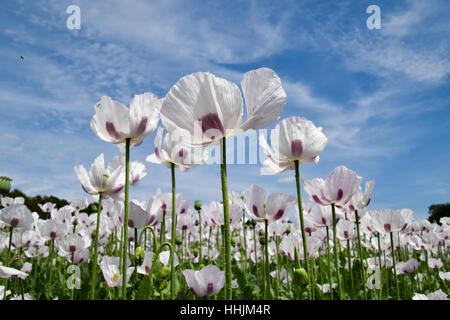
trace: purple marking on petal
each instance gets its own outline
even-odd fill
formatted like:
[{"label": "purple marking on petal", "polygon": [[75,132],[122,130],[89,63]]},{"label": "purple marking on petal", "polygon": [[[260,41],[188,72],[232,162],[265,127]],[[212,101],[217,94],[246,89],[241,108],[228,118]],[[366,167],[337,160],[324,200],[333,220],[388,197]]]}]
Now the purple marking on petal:
[{"label": "purple marking on petal", "polygon": [[140,135],[145,131],[147,124],[148,119],[147,117],[143,117],[140,122],[138,127],[136,131],[136,135]]},{"label": "purple marking on petal", "polygon": [[217,224],[214,218],[211,218],[211,222],[215,225],[217,225]]},{"label": "purple marking on petal", "polygon": [[50,231],[50,238],[55,239],[56,237],[56,232],[52,231],[51,233]]},{"label": "purple marking on petal", "polygon": [[349,210],[351,211],[355,211],[355,207],[351,204],[349,206]]},{"label": "purple marking on petal", "polygon": [[252,210],[253,208],[253,212],[255,216],[259,217],[258,209],[257,209],[256,205],[253,205]]},{"label": "purple marking on petal", "polygon": [[140,175],[136,175],[132,180],[131,184],[133,185],[134,184],[139,181],[140,177]]},{"label": "purple marking on petal", "polygon": [[366,204],[367,207],[371,201],[371,198],[369,198]]},{"label": "purple marking on petal", "polygon": [[[204,133],[212,129],[213,130],[217,130],[224,134],[224,130],[223,125],[217,113],[208,113],[198,120],[202,122],[202,132]],[[209,138],[214,139],[215,137],[216,136],[212,136]]]},{"label": "purple marking on petal", "polygon": [[272,219],[274,221],[278,220],[279,219],[283,216],[284,212],[284,210],[283,209],[279,209]]},{"label": "purple marking on petal", "polygon": [[71,252],[75,252],[76,250],[76,246],[72,245],[69,246],[69,251]]},{"label": "purple marking on petal", "polygon": [[17,226],[19,223],[19,219],[15,218],[13,218],[10,223],[11,227],[13,227],[13,228]]},{"label": "purple marking on petal", "polygon": [[391,227],[390,224],[384,224],[384,229],[386,232],[390,232],[391,231]]},{"label": "purple marking on petal", "polygon": [[[312,231],[312,229],[308,227],[305,227],[305,231],[309,233],[313,232]],[[275,236],[275,231],[274,234]]]},{"label": "purple marking on petal", "polygon": [[154,215],[153,214],[150,218],[148,223],[149,225],[155,220],[156,216]]},{"label": "purple marking on petal", "polygon": [[317,195],[313,195],[312,197],[315,202],[321,205],[323,205],[323,204]]},{"label": "purple marking on petal", "polygon": [[112,138],[116,139],[120,139],[120,135],[119,134],[116,130],[114,124],[111,122],[106,122],[106,128],[108,133]]},{"label": "purple marking on petal", "polygon": [[85,186],[83,185],[81,185],[83,190],[87,193],[89,194],[89,193]]},{"label": "purple marking on petal", "polygon": [[183,225],[182,228],[182,230],[187,230],[187,225]]},{"label": "purple marking on petal", "polygon": [[119,192],[125,187],[123,186],[125,185],[121,184],[117,186],[113,189],[112,190],[112,194],[114,194]]},{"label": "purple marking on petal", "polygon": [[189,288],[193,295],[194,294],[197,298],[198,296],[196,292],[195,292],[194,288],[191,287]]},{"label": "purple marking on petal", "polygon": [[145,266],[145,270],[146,274],[149,274],[150,272],[150,267],[149,266]]},{"label": "purple marking on petal", "polygon": [[405,230],[408,224],[409,223],[405,223],[402,228],[401,231]]},{"label": "purple marking on petal", "polygon": [[291,143],[291,152],[293,157],[300,157],[302,153],[303,149],[303,144],[302,140],[298,139],[297,140],[293,140]]},{"label": "purple marking on petal", "polygon": [[290,260],[293,260],[291,255],[288,251],[288,256]]},{"label": "purple marking on petal", "polygon": [[184,154],[184,150],[185,149],[181,148],[178,153],[178,155],[181,159],[182,158]]},{"label": "purple marking on petal", "polygon": [[214,287],[213,283],[209,282],[211,283],[208,283],[207,288],[207,295],[209,295],[213,292],[214,288]]},{"label": "purple marking on petal", "polygon": [[344,233],[344,238],[349,238],[349,234],[347,230],[345,230]]},{"label": "purple marking on petal", "polygon": [[159,148],[157,147],[155,147],[155,154],[158,159],[160,159],[160,157]]},{"label": "purple marking on petal", "polygon": [[180,215],[181,214],[185,213],[186,209],[184,208],[180,211]]},{"label": "purple marking on petal", "polygon": [[161,208],[162,210],[166,210],[167,209],[167,205],[166,204],[162,204]]},{"label": "purple marking on petal", "polygon": [[326,220],[323,216],[322,218],[321,221],[322,219],[322,224],[324,225],[328,224],[326,222]]},{"label": "purple marking on petal", "polygon": [[129,218],[128,225],[130,228],[134,228],[134,220],[130,219]]},{"label": "purple marking on petal", "polygon": [[336,201],[338,201],[342,199],[343,197],[343,191],[340,187],[338,190]]}]

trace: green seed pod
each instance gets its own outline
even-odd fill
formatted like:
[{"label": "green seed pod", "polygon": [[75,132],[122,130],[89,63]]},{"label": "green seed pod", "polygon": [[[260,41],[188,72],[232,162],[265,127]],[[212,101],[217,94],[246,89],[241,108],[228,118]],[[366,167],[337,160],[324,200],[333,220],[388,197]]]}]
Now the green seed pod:
[{"label": "green seed pod", "polygon": [[206,266],[204,264],[200,264],[199,267],[201,269],[202,269]]},{"label": "green seed pod", "polygon": [[305,269],[303,268],[298,268],[300,269],[295,269],[294,274],[294,279],[295,283],[302,285],[307,285],[308,283],[308,275]]},{"label": "green seed pod", "polygon": [[192,251],[193,254],[196,258],[198,255],[198,249],[197,248],[193,248]]},{"label": "green seed pod", "polygon": [[195,210],[200,211],[202,206],[202,204],[200,200],[196,200],[194,204],[194,206]]},{"label": "green seed pod", "polygon": [[233,236],[231,238],[231,245],[234,247],[236,244],[236,238],[237,237]]},{"label": "green seed pod", "polygon": [[181,236],[176,236],[175,241],[176,245],[181,245],[183,242]]},{"label": "green seed pod", "polygon": [[0,176],[0,194],[5,195],[10,191],[11,187],[11,183],[12,179],[9,178],[4,176]]},{"label": "green seed pod", "polygon": [[260,244],[264,246],[266,243],[266,239],[263,237],[262,236],[259,240]]}]

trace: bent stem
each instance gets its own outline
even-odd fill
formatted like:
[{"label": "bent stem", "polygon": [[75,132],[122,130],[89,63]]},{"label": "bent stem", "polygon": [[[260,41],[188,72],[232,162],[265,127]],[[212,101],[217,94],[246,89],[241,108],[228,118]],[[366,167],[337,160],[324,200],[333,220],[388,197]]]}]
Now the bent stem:
[{"label": "bent stem", "polygon": [[[176,229],[175,208],[175,167],[174,163],[171,163],[171,168],[172,190],[172,210],[171,243],[171,248],[175,248]],[[174,250],[172,249],[170,250],[171,270],[171,300],[175,300],[175,271],[173,255],[174,255]]]},{"label": "bent stem", "polygon": [[308,276],[309,296],[311,300],[312,298],[312,287],[310,281],[310,271],[308,251],[307,248],[306,235],[304,223],[302,203],[301,194],[299,174],[299,160],[295,160],[295,173],[297,193],[299,213],[301,228],[302,240],[303,244],[304,258],[307,270]]},{"label": "bent stem", "polygon": [[[95,237],[94,248],[94,257],[92,262],[91,279],[91,300],[95,300],[95,292],[96,276],[97,268],[98,246],[99,229],[100,223],[100,218],[102,207],[102,202],[103,194],[101,191],[99,194],[98,208],[97,215],[97,221]],[[74,263],[73,261],[72,259],[72,263]]]},{"label": "bent stem", "polygon": [[227,293],[226,297],[227,301],[232,299],[232,282],[231,259],[231,249],[230,226],[229,206],[228,199],[227,179],[226,164],[226,138],[224,137],[221,141],[221,172],[222,192],[223,200],[224,216],[225,240],[225,288]]},{"label": "bent stem", "polygon": [[125,174],[125,198],[124,203],[125,215],[123,225],[123,247],[122,272],[123,276],[122,287],[122,299],[126,300],[127,265],[127,257],[128,253],[127,251],[128,247],[127,242],[128,244],[128,229],[129,197],[129,174],[130,168],[129,164],[130,160],[130,138],[126,138],[126,145]]},{"label": "bent stem", "polygon": [[334,258],[337,277],[338,289],[339,295],[339,299],[341,299],[342,301],[343,295],[342,290],[340,273],[339,262],[338,246],[336,232],[336,218],[335,207],[334,203],[331,204],[332,208],[333,229],[334,254]]}]

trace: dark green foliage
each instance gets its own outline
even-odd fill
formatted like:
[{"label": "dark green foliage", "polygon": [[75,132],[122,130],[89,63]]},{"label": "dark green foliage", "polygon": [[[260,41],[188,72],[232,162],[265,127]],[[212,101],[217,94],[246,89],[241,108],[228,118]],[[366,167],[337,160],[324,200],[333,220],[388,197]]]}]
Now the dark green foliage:
[{"label": "dark green foliage", "polygon": [[439,220],[443,217],[450,217],[450,203],[445,203],[447,204],[438,204],[429,206],[429,215],[430,215],[428,219],[431,223],[439,223]]}]

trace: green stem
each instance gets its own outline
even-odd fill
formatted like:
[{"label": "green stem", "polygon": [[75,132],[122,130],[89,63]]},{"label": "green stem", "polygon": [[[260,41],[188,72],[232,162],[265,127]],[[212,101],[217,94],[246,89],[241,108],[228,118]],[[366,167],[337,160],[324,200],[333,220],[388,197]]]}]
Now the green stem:
[{"label": "green stem", "polygon": [[97,222],[95,234],[94,251],[93,260],[91,261],[92,265],[91,276],[91,300],[95,300],[95,291],[97,266],[98,248],[99,226],[100,228],[100,219],[102,207],[102,202],[103,194],[101,191],[99,194],[98,208],[97,215]]},{"label": "green stem", "polygon": [[129,187],[130,155],[130,138],[127,138],[125,147],[126,151],[125,168],[125,196],[124,203],[125,215],[123,225],[123,242],[122,277],[122,299],[126,301],[127,270],[127,266],[128,248],[127,242],[128,244],[128,225],[129,203]]},{"label": "green stem", "polygon": [[203,261],[203,252],[202,229],[201,208],[199,211],[198,209],[199,223],[199,259],[199,265],[202,265]]},{"label": "green stem", "polygon": [[270,295],[270,282],[269,267],[269,263],[268,244],[268,220],[266,219],[264,220],[265,228],[265,273],[266,285],[265,296],[265,300],[269,299]]},{"label": "green stem", "polygon": [[347,240],[347,250],[348,268],[351,282],[350,280],[350,283],[351,287],[350,294],[353,294],[354,281],[353,280],[352,264],[351,259],[351,251],[350,253],[351,247],[350,240]]},{"label": "green stem", "polygon": [[336,218],[335,207],[334,203],[331,204],[332,208],[333,227],[333,231],[334,251],[334,259],[337,277],[338,290],[339,294],[339,299],[343,300],[343,296],[341,283],[340,270],[339,263],[338,246],[336,232]]},{"label": "green stem", "polygon": [[222,192],[223,200],[224,216],[225,238],[225,253],[226,257],[225,264],[225,285],[227,293],[226,299],[231,301],[232,297],[232,281],[231,258],[231,249],[230,226],[230,219],[229,212],[228,193],[227,181],[226,160],[226,138],[224,137],[221,141],[221,172]]},{"label": "green stem", "polygon": [[[175,167],[174,163],[171,163],[171,169],[172,191],[172,220],[171,241],[171,246],[175,249],[176,227],[175,205]],[[175,269],[173,256],[174,254],[174,250],[170,250],[171,268],[171,300],[175,300]]]},{"label": "green stem", "polygon": [[399,299],[399,289],[397,277],[396,266],[395,250],[394,246],[393,237],[393,233],[391,232],[390,231],[391,249],[393,261],[393,266],[394,278],[396,289],[396,295],[398,301]]},{"label": "green stem", "polygon": [[[383,269],[382,268],[381,251],[380,233],[377,233],[378,249],[379,262],[380,278],[379,298],[380,299],[382,299],[382,281],[381,281]],[[385,257],[385,261],[386,263],[386,259]]]},{"label": "green stem", "polygon": [[356,226],[357,230],[358,248],[358,253],[362,270],[363,281],[363,285],[364,299],[367,300],[366,283],[366,274],[363,257],[362,254],[361,240],[360,231],[358,211],[356,210],[355,209]]},{"label": "green stem", "polygon": [[300,182],[299,173],[299,160],[295,160],[295,173],[297,193],[299,213],[301,229],[302,239],[303,244],[304,258],[307,270],[308,275],[309,295],[310,299],[312,299],[312,286],[310,282],[310,272],[309,259],[307,247],[306,233],[305,230],[303,212],[301,194]]},{"label": "green stem", "polygon": [[327,242],[327,254],[328,274],[328,278],[330,286],[330,292],[331,300],[333,300],[333,292],[332,283],[331,270],[330,251],[329,234],[329,230],[328,226],[326,226]]}]

